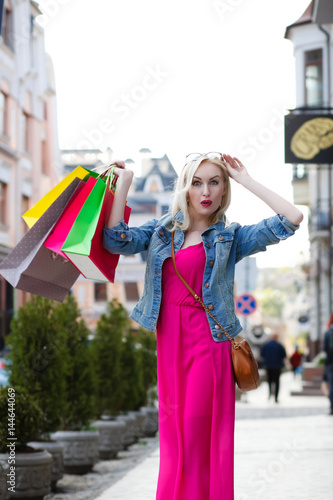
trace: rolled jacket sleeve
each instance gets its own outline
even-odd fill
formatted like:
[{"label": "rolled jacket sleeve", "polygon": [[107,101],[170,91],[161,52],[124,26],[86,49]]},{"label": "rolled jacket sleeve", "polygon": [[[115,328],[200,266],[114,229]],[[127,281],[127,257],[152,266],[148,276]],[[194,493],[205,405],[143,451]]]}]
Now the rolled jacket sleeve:
[{"label": "rolled jacket sleeve", "polygon": [[111,253],[125,255],[132,255],[147,250],[151,238],[156,226],[158,219],[153,219],[138,227],[129,227],[123,220],[111,228],[104,227],[103,234],[103,247]]},{"label": "rolled jacket sleeve", "polygon": [[299,227],[294,225],[283,215],[277,215],[270,218],[262,220],[258,224],[240,227],[236,232],[235,239],[237,246],[237,254],[236,256],[237,262],[243,258],[261,251],[265,251],[268,245],[276,244],[283,240],[284,240],[293,235]]}]

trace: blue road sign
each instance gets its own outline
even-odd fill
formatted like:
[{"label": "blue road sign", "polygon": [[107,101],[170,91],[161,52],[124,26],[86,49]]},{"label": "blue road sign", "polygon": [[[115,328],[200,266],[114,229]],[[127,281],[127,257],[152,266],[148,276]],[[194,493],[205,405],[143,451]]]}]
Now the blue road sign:
[{"label": "blue road sign", "polygon": [[237,297],[235,301],[236,309],[237,313],[242,315],[247,316],[251,314],[255,311],[257,307],[257,303],[255,298],[252,295],[248,294],[244,294],[242,295]]}]

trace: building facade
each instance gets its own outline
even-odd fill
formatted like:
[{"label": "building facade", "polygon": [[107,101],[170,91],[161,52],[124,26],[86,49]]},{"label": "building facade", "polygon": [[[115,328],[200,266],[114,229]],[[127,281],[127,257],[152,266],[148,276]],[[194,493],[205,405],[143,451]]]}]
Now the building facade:
[{"label": "building facade", "polygon": [[313,358],[321,349],[323,336],[329,316],[333,310],[332,227],[333,220],[332,207],[333,179],[333,94],[333,2],[329,0],[313,0],[300,18],[287,28],[285,37],[293,43],[296,68],[296,109],[290,111],[285,123],[286,139],[286,163],[293,163],[293,176],[294,202],[308,207],[309,217],[310,262],[308,266],[304,266],[308,274],[310,299],[309,309],[310,323],[310,354]]},{"label": "building facade", "polygon": [[[53,187],[61,170],[56,123],[56,111],[55,84],[52,63],[44,48],[44,33],[36,18],[42,13],[34,0],[5,0],[4,5],[2,30],[0,40],[0,261],[4,258],[18,242],[28,229],[21,215],[37,202],[45,193]],[[8,333],[13,310],[23,304],[27,297],[25,293],[13,288],[0,276],[0,337]]]}]

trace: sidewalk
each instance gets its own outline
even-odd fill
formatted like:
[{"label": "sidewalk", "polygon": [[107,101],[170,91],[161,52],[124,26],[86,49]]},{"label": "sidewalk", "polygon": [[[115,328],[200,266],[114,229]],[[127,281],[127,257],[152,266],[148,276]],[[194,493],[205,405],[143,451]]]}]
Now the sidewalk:
[{"label": "sidewalk", "polygon": [[[248,394],[244,399],[236,403],[235,458],[235,500],[328,500],[332,498],[333,486],[333,416],[328,415],[328,400],[323,397],[311,397],[289,396],[290,390],[298,388],[301,380],[294,380],[292,373],[285,373],[281,379],[281,387],[280,404],[267,399],[267,385],[264,381],[257,390]],[[155,449],[152,453],[117,482],[103,492],[96,500],[155,500],[155,495],[159,461],[159,450]]]}]

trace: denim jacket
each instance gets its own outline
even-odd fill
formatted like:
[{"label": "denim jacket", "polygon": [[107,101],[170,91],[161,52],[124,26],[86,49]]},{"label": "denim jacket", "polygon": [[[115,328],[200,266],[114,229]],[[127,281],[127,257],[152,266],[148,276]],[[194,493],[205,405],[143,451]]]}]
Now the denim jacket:
[{"label": "denim jacket", "polygon": [[[275,244],[292,235],[299,226],[295,226],[282,215],[277,215],[253,225],[243,226],[237,223],[226,224],[223,220],[205,230],[201,235],[206,255],[206,262],[204,270],[202,293],[202,300],[231,337],[235,337],[242,329],[234,309],[234,280],[235,264],[245,257],[266,250],[267,245]],[[130,255],[147,250],[147,262],[143,295],[129,317],[148,330],[155,331],[161,302],[161,288],[162,266],[165,260],[171,256],[171,232],[173,216],[169,212],[160,219],[151,219],[139,227],[130,227],[123,221],[111,228],[104,228],[104,247],[113,254]],[[215,342],[228,340],[226,336],[211,317],[206,313],[212,336]],[[184,244],[184,232],[177,228],[174,239],[175,253]],[[178,220],[183,221],[183,215],[180,210],[174,217]]]}]

